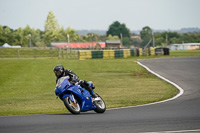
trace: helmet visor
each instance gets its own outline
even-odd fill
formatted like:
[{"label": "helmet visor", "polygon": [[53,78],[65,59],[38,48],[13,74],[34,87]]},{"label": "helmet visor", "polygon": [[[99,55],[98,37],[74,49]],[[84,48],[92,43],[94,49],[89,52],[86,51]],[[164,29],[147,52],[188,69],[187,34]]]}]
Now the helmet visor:
[{"label": "helmet visor", "polygon": [[54,71],[55,74],[58,78],[61,74],[61,72],[59,71]]}]

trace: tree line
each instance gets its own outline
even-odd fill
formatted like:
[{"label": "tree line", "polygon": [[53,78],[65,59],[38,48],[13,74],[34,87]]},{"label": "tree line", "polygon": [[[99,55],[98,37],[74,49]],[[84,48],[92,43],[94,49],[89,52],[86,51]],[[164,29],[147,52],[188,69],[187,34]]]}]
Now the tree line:
[{"label": "tree line", "polygon": [[[195,43],[200,42],[200,33],[185,33],[181,34],[176,32],[171,32],[153,33],[153,30],[149,27],[147,26],[143,28],[142,29],[139,35],[130,32],[129,28],[127,28],[125,24],[121,23],[118,21],[113,22],[109,27],[105,35],[99,35],[95,33],[89,33],[85,35],[81,35],[77,34],[76,30],[72,29],[69,27],[65,29],[62,27],[60,27],[55,16],[52,11],[50,11],[45,22],[45,27],[44,31],[39,30],[41,29],[36,29],[32,28],[28,25],[24,28],[19,28],[15,30],[12,29],[7,26],[4,26],[0,25],[0,46],[1,46],[5,43],[7,43],[14,46],[15,45],[19,45],[23,47],[30,47],[30,45],[36,47],[40,47],[51,46],[52,41],[53,42],[105,42],[105,40],[121,40],[124,47],[129,47],[133,45],[137,47],[142,47],[146,46],[149,42],[149,46],[163,46],[175,43]],[[131,36],[139,36],[139,38],[131,38]]]},{"label": "tree line", "polygon": [[153,33],[152,29],[149,27],[147,26],[143,28],[140,33],[141,39],[142,40],[133,40],[136,41],[132,43],[134,43],[141,47],[143,47],[149,42],[147,41],[153,40],[150,42],[150,46],[164,46],[172,44],[192,43],[200,43],[200,34],[199,32],[195,32],[189,33],[191,32],[186,33],[182,33],[166,31],[161,33],[159,32],[157,32]]}]

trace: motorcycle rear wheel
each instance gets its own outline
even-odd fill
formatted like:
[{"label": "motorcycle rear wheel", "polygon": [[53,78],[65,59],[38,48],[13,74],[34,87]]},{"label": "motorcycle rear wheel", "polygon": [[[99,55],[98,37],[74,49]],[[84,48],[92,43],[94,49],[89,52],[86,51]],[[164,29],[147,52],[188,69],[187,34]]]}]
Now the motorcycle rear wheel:
[{"label": "motorcycle rear wheel", "polygon": [[69,98],[71,97],[65,97],[63,100],[64,104],[69,111],[73,114],[80,114],[80,107],[76,99],[75,98],[73,103],[71,99]]}]

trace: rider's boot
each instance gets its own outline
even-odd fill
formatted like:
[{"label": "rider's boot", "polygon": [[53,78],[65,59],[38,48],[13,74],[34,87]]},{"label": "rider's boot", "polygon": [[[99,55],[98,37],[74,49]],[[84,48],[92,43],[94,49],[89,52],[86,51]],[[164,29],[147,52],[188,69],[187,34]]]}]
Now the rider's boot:
[{"label": "rider's boot", "polygon": [[89,85],[84,87],[86,88],[85,89],[89,91],[91,95],[92,98],[97,98],[99,96],[96,94],[95,93]]},{"label": "rider's boot", "polygon": [[99,96],[95,93],[94,92],[93,90],[91,94],[92,98],[97,98]]}]

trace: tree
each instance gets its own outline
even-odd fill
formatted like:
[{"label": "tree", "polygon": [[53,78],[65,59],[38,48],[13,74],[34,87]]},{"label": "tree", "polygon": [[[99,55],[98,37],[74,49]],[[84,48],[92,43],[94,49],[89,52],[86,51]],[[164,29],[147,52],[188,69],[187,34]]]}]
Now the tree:
[{"label": "tree", "polygon": [[125,46],[129,46],[128,47],[132,44],[132,40],[130,38],[131,34],[129,29],[127,28],[125,24],[122,24],[118,21],[113,22],[111,25],[110,25],[108,30],[106,34],[107,34],[108,38],[112,38],[113,40],[113,37],[118,36],[119,39],[122,40],[122,44]]},{"label": "tree", "polygon": [[111,33],[107,38],[107,40],[120,40],[118,36],[114,35],[116,36],[112,36]]},{"label": "tree", "polygon": [[129,39],[131,34],[130,31],[126,26],[125,24],[120,24],[120,22],[118,21],[114,21],[116,22],[112,22],[114,23],[110,25],[108,30],[106,34],[107,34],[107,36],[111,35],[114,36],[118,36],[121,40],[122,35],[124,37],[129,37]]},{"label": "tree", "polygon": [[130,47],[133,43],[132,39],[129,37],[123,37],[122,42],[123,46]]},{"label": "tree", "polygon": [[165,38],[162,37],[160,33],[155,33],[154,36],[154,41],[155,39],[154,43],[155,41],[155,46],[160,46],[164,41],[165,43]]},{"label": "tree", "polygon": [[[140,35],[142,40],[142,44],[141,47],[143,47],[147,45],[148,43],[152,38],[152,29],[150,27],[146,26],[147,27],[143,27],[142,32],[141,30]],[[151,42],[151,44],[152,44],[152,43]]]},{"label": "tree", "polygon": [[[33,40],[32,42],[33,34],[32,32],[34,31],[29,27],[31,26],[27,25],[23,30],[23,36],[24,46],[29,46],[29,39],[31,39],[31,45],[34,45],[32,44]],[[30,36],[31,34],[31,38]]]},{"label": "tree", "polygon": [[79,36],[76,32],[76,30],[74,30],[69,27],[65,30],[65,34],[66,38],[68,33],[71,43],[72,42],[77,42],[79,40]]},{"label": "tree", "polygon": [[0,45],[2,45],[7,42],[7,37],[4,36],[4,31],[3,26],[0,25]]},{"label": "tree", "polygon": [[39,46],[37,45],[42,43],[40,32],[41,33],[39,29],[35,30],[36,29],[32,29],[31,36],[32,45],[35,46]]},{"label": "tree", "polygon": [[[24,29],[20,28],[18,29],[14,32],[15,38],[15,40],[14,45],[27,46],[25,47],[29,46],[29,39],[31,39],[31,47],[32,46],[37,46],[37,44],[35,43],[41,42],[41,38],[40,31],[39,29],[35,30],[35,29],[29,27],[31,26],[27,25]],[[31,38],[30,37],[31,34]]]},{"label": "tree", "polygon": [[59,26],[57,20],[54,15],[52,11],[50,11],[47,17],[47,20],[45,22],[45,29],[44,40],[47,45],[50,45],[51,42],[57,42],[62,39],[62,37],[60,33],[59,32]]},{"label": "tree", "polygon": [[16,39],[15,44],[16,45],[24,46],[25,45],[24,40],[24,30],[21,28],[20,28],[15,31],[15,35]]},{"label": "tree", "polygon": [[11,29],[8,27],[7,26],[3,26],[3,34],[2,32],[3,40],[5,42],[1,42],[4,44],[5,43],[9,43],[7,44],[13,45],[13,44],[15,41],[15,37],[13,33],[13,29]]},{"label": "tree", "polygon": [[45,32],[47,32],[51,31],[51,32],[55,31],[59,29],[59,26],[57,20],[54,15],[52,11],[50,11],[47,17],[47,20],[45,22]]},{"label": "tree", "polygon": [[166,46],[167,45],[175,43],[180,43],[179,39],[177,39],[181,37],[180,36],[177,32],[164,32],[162,33],[161,34],[161,35],[165,41]]}]

